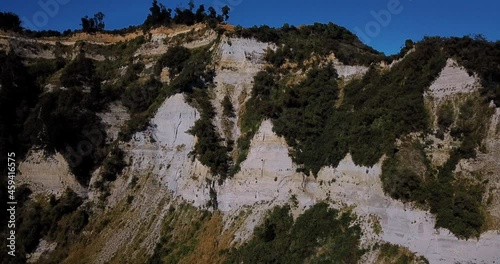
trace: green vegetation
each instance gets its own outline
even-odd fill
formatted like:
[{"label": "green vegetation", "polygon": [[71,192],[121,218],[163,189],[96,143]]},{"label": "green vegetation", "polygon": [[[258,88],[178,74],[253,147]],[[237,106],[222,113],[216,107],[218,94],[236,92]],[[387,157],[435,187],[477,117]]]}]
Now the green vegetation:
[{"label": "green vegetation", "polygon": [[68,88],[80,86],[88,86],[92,88],[100,88],[100,81],[95,71],[95,66],[92,60],[85,57],[84,53],[81,53],[63,69],[60,79],[62,85]]},{"label": "green vegetation", "polygon": [[24,126],[25,130],[24,134],[26,138],[30,139],[32,145],[44,146],[50,152],[57,151],[61,153],[69,164],[78,181],[84,185],[88,184],[91,172],[102,161],[105,156],[105,152],[104,145],[106,136],[99,118],[97,117],[96,112],[99,108],[99,94],[92,92],[88,93],[76,88],[72,88],[66,90],[58,89],[43,95],[31,112]]},{"label": "green vegetation", "polygon": [[377,259],[377,263],[409,264],[414,263],[424,264],[428,264],[430,262],[426,258],[421,256],[417,256],[413,253],[411,253],[408,249],[395,245],[387,243],[383,243],[383,244],[379,246],[380,251],[379,255]]},{"label": "green vegetation", "polygon": [[122,99],[123,105],[129,109],[132,114],[140,113],[148,109],[153,102],[154,102],[158,95],[162,86],[160,82],[153,78],[150,78],[146,83],[142,84],[132,81],[128,87],[127,87],[122,95]]},{"label": "green vegetation", "polygon": [[172,263],[179,263],[181,259],[193,252],[199,243],[203,243],[205,241],[199,241],[198,236],[203,230],[200,228],[209,221],[212,215],[207,211],[201,211],[189,205],[181,204],[180,206],[170,207],[169,212],[164,220],[159,242],[157,244],[153,254],[148,262],[149,264]]},{"label": "green vegetation", "polygon": [[337,210],[329,208],[326,203],[319,203],[307,210],[294,221],[290,213],[290,207],[277,207],[271,211],[263,223],[254,229],[254,238],[249,241],[239,248],[231,252],[227,263],[358,263],[365,250],[359,249],[359,240],[361,236],[361,229],[358,224],[353,224],[356,218],[349,213],[342,213]]},{"label": "green vegetation", "polygon": [[[0,125],[0,150],[5,153],[15,151],[18,159],[22,157],[29,147],[29,142],[22,136],[25,129],[23,125],[29,115],[30,110],[36,103],[41,90],[34,82],[36,78],[31,72],[29,68],[24,65],[21,58],[12,53],[6,54],[0,51],[0,63],[2,66],[0,70]],[[3,162],[7,157],[0,158]],[[0,166],[5,166],[6,162]]]},{"label": "green vegetation", "polygon": [[[17,226],[16,231],[16,258],[3,258],[2,263],[25,263],[26,254],[31,253],[35,250],[38,245],[40,239],[44,239],[50,242],[58,242],[57,248],[64,248],[71,240],[75,236],[79,233],[88,222],[88,214],[82,209],[78,209],[82,203],[82,199],[69,189],[58,199],[53,196],[47,199],[29,199],[31,192],[26,186],[22,186],[16,191],[17,201],[21,203],[17,210],[16,221]],[[8,254],[4,252],[6,247],[2,245],[1,254]]]},{"label": "green vegetation", "polygon": [[326,24],[314,23],[316,24],[297,27],[286,24],[281,28],[271,28],[266,26],[247,28],[237,27],[235,34],[245,38],[255,38],[260,41],[265,42],[272,42],[277,44],[279,48],[274,52],[268,53],[266,59],[276,67],[280,66],[287,60],[303,65],[304,61],[311,58],[313,54],[322,57],[328,56],[333,52],[338,59],[342,62],[349,65],[366,65],[383,60],[386,56],[365,45],[351,32],[345,28],[332,23]]},{"label": "green vegetation", "polygon": [[[50,152],[58,151],[63,155],[80,183],[87,185],[90,178],[91,171],[97,167],[106,155],[104,145],[106,136],[96,112],[102,109],[103,103],[101,99],[100,80],[96,73],[93,61],[87,58],[81,53],[61,70],[60,80],[62,85],[69,89],[56,89],[49,93],[43,94],[29,112],[29,116],[23,125],[25,131],[21,134],[28,140],[27,145],[42,146]],[[57,61],[51,62],[45,62],[41,65],[52,64],[52,69],[47,69],[47,75],[63,65]],[[35,73],[40,72],[40,66],[30,68]]]},{"label": "green vegetation", "polygon": [[[485,218],[481,202],[484,191],[480,179],[470,180],[457,179],[454,174],[454,170],[461,159],[473,158],[485,135],[492,110],[478,98],[472,96],[465,100],[459,107],[459,113],[456,119],[453,114],[441,114],[440,124],[446,123],[446,129],[451,128],[451,134],[462,143],[451,151],[451,155],[447,162],[435,170],[431,170],[429,163],[424,153],[424,146],[417,144],[413,144],[409,151],[416,154],[410,154],[406,147],[399,148],[396,154],[390,155],[383,165],[383,172],[381,178],[383,183],[384,191],[393,198],[405,201],[412,201],[422,206],[429,207],[431,212],[436,215],[437,221],[436,226],[446,228],[461,238],[479,237],[483,229]],[[452,107],[449,102],[442,105],[441,112],[452,112]]]},{"label": "green vegetation", "polygon": [[158,75],[160,74],[163,68],[168,67],[171,78],[180,73],[183,69],[187,60],[189,59],[191,55],[190,50],[182,46],[174,46],[176,47],[169,48],[167,52],[159,58],[155,66],[155,74]]},{"label": "green vegetation", "polygon": [[[418,170],[405,163],[409,161],[404,159],[413,158],[417,158],[411,162],[424,162],[426,158],[424,155],[401,155],[403,151],[399,150],[399,152],[393,156],[391,155],[384,163],[382,167],[382,173],[381,178],[385,193],[396,199],[397,199],[407,202],[416,201],[424,204],[428,194],[426,192],[423,177],[420,175]],[[409,151],[418,152],[418,147],[412,146]]]},{"label": "green vegetation", "polygon": [[107,157],[104,161],[102,165],[102,176],[103,180],[108,181],[114,181],[118,175],[122,172],[123,168],[126,166],[126,162],[124,160],[124,152],[119,147],[115,146],[110,150],[110,151]]},{"label": "green vegetation", "polygon": [[215,116],[215,112],[211,103],[208,99],[208,93],[204,90],[195,90],[191,96],[195,98],[192,101],[200,111],[200,119],[196,121],[195,125],[190,129],[190,133],[198,137],[196,144],[191,154],[199,160],[203,164],[209,167],[214,175],[219,175],[223,180],[226,176],[229,169],[229,158],[227,153],[230,151],[227,147],[223,145],[223,140],[217,132],[212,122],[213,117]]},{"label": "green vegetation", "polygon": [[100,194],[100,201],[104,202],[106,198],[110,195],[110,186],[111,182],[115,181],[118,175],[122,173],[123,170],[127,164],[124,160],[124,152],[116,145],[112,147],[107,156],[102,163],[102,166],[100,170],[101,177],[94,183],[94,187],[99,190]]},{"label": "green vegetation", "polygon": [[227,95],[225,96],[224,97],[222,103],[223,111],[223,115],[230,118],[235,117],[235,111],[229,96]]},{"label": "green vegetation", "polygon": [[34,59],[28,60],[26,66],[31,76],[36,76],[36,83],[39,87],[43,87],[51,76],[66,66],[66,61],[60,57],[58,57],[54,60],[44,59]]},{"label": "green vegetation", "polygon": [[0,30],[11,31],[18,32],[22,30],[20,17],[15,14],[10,12],[0,12]]},{"label": "green vegetation", "polygon": [[158,4],[158,0],[154,0],[150,9],[150,12],[142,26],[143,30],[145,31],[151,28],[161,26],[170,26],[173,24],[181,25],[182,24],[190,26],[196,23],[205,23],[214,28],[220,23],[229,20],[229,14],[230,8],[226,5],[221,8],[222,15],[217,15],[216,11],[213,7],[209,7],[207,13],[204,5],[200,5],[194,13],[195,2],[191,0],[188,5],[188,9],[180,7],[175,8],[175,13],[172,17],[172,9],[168,8],[168,9],[162,4]]},{"label": "green vegetation", "polygon": [[81,22],[82,30],[83,32],[92,33],[103,31],[105,27],[104,20],[105,15],[101,12],[99,12],[95,14],[93,18],[89,18],[88,16],[81,18]]},{"label": "green vegetation", "polygon": [[453,105],[450,103],[445,103],[438,109],[437,114],[438,119],[437,122],[440,130],[444,131],[448,130],[453,123],[455,118],[455,111]]},{"label": "green vegetation", "polygon": [[[308,71],[305,80],[296,85],[286,86],[286,80],[277,71],[270,69],[255,76],[252,97],[245,106],[253,111],[247,111],[242,118],[241,125],[244,136],[238,143],[245,143],[246,135],[254,133],[263,118],[271,118],[277,134],[285,137],[289,145],[293,147],[292,158],[299,164],[303,164],[303,172],[316,174],[324,166],[335,166],[350,152],[356,164],[371,166],[378,162],[382,155],[392,152],[395,140],[408,133],[425,130],[428,124],[422,94],[437,76],[446,63],[446,58],[439,51],[439,46],[432,43],[420,43],[414,52],[390,71],[382,71],[372,66],[363,78],[348,83],[344,89],[345,95],[341,105],[336,107],[339,92],[336,72],[332,65],[327,65],[322,68],[314,67]],[[239,148],[244,148],[248,144],[242,144]],[[238,153],[245,153],[244,149]]]}]

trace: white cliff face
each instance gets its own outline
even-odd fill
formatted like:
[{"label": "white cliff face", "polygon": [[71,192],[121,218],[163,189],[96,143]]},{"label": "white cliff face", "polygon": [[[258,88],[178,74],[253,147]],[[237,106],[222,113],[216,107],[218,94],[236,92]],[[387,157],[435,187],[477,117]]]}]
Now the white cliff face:
[{"label": "white cliff face", "polygon": [[[445,229],[435,230],[435,218],[428,212],[405,205],[386,196],[383,192],[380,179],[381,162],[370,168],[355,165],[349,155],[335,168],[323,168],[316,179],[296,172],[296,168],[288,154],[288,147],[284,139],[275,135],[270,121],[264,121],[252,142],[247,160],[242,163],[241,170],[234,178],[226,180],[221,186],[216,187],[219,210],[226,215],[225,220],[230,222],[232,217],[250,208],[252,212],[235,235],[235,243],[240,243],[250,238],[254,228],[265,215],[265,211],[275,206],[288,203],[293,195],[297,198],[298,204],[294,211],[295,216],[318,201],[327,200],[335,207],[354,206],[356,213],[363,218],[374,214],[379,220],[383,230],[379,236],[370,232],[365,235],[374,241],[384,241],[403,246],[420,255],[424,256],[432,263],[449,263],[470,261],[489,263],[500,260],[497,250],[500,246],[500,236],[494,232],[484,233],[480,240],[460,240]],[[209,198],[205,180],[208,170],[197,162],[193,162],[186,156],[194,145],[195,139],[186,132],[197,118],[197,112],[184,102],[182,95],[177,95],[168,99],[158,112],[152,122],[157,127],[151,131],[156,143],[148,142],[149,150],[133,147],[134,167],[139,170],[145,170],[149,167],[154,166],[153,174],[158,175],[166,186],[174,195],[202,208]],[[137,135],[135,144],[142,144],[148,140],[144,137]],[[179,151],[175,148],[180,145],[184,144],[184,149]]]},{"label": "white cliff face", "polygon": [[336,58],[334,53],[331,53],[326,59],[327,62],[332,63],[340,78],[344,79],[345,80],[350,80],[364,76],[366,72],[367,72],[369,68],[365,66],[359,65],[346,65],[341,62]]},{"label": "white cliff face", "polygon": [[[255,75],[264,68],[263,56],[268,48],[274,48],[274,46],[251,39],[229,38],[223,38],[216,52],[216,59],[218,63],[216,67],[216,75],[214,81],[216,85],[212,101],[217,115],[214,119],[214,123],[222,137],[230,136],[233,140],[238,138],[241,133],[238,126],[239,114],[242,105],[250,98]],[[225,118],[223,115],[222,101],[226,95],[229,96],[235,111],[236,117],[230,119],[225,122]]]},{"label": "white cliff face", "polygon": [[[289,156],[288,147],[284,139],[277,136],[272,130],[272,122],[265,120],[252,141],[247,160],[242,163],[240,172],[220,186],[215,186],[219,209],[225,215],[226,227],[243,211],[252,210],[235,234],[234,243],[240,243],[250,238],[254,228],[263,218],[267,210],[277,205],[288,203],[294,197],[297,201],[297,206],[292,210],[295,216],[319,201],[327,200],[335,207],[353,206],[356,213],[363,218],[374,216],[379,219],[383,231],[380,235],[365,229],[364,244],[378,241],[384,241],[406,247],[413,252],[426,257],[432,263],[450,263],[471,261],[481,263],[492,263],[500,260],[500,235],[495,232],[484,233],[480,240],[460,240],[444,229],[435,230],[435,219],[429,212],[414,208],[392,199],[384,194],[380,178],[381,170],[381,162],[370,168],[355,165],[349,155],[335,168],[323,168],[316,179],[296,172],[296,166]],[[182,95],[178,94],[166,100],[152,120],[152,129],[136,134],[131,143],[132,171],[138,173],[151,170],[174,196],[204,209],[210,198],[206,179],[210,177],[209,169],[188,157],[188,153],[193,149],[196,139],[186,131],[192,127],[199,116],[198,112],[186,103]],[[222,81],[227,82],[234,78],[233,85],[242,85],[241,90],[250,89],[244,87],[237,71],[227,71],[219,69],[219,78],[227,74]],[[224,59],[237,67],[240,59],[228,56]],[[449,71],[453,67],[449,65],[443,72]],[[443,91],[432,87],[431,91]],[[465,79],[465,83],[470,83],[471,79]],[[461,92],[468,86],[463,84]]]},{"label": "white cliff face", "polygon": [[335,61],[334,66],[339,76],[339,77],[343,78],[347,80],[350,80],[357,77],[361,77],[367,72],[369,68],[365,66],[357,65],[345,65],[338,61]]},{"label": "white cliff face", "polygon": [[479,82],[476,76],[471,76],[463,67],[459,66],[457,62],[451,58],[448,59],[445,67],[442,71],[439,76],[435,81],[430,87],[426,95],[432,96],[435,100],[440,101],[445,99],[449,99],[454,96],[460,94],[464,94],[471,93],[478,90],[480,86]]},{"label": "white cliff face", "polygon": [[258,133],[253,139],[247,160],[243,163],[241,171],[232,179],[226,181],[218,191],[219,210],[227,214],[235,214],[240,208],[253,207],[257,220],[252,217],[246,222],[248,226],[236,233],[236,239],[244,239],[250,237],[259,217],[264,215],[261,211],[289,202],[292,196],[297,197],[298,205],[293,215],[296,215],[317,202],[327,200],[336,207],[354,206],[357,214],[362,217],[377,216],[383,229],[382,235],[365,234],[366,237],[370,237],[409,248],[413,252],[424,256],[432,263],[450,263],[471,261],[489,263],[500,260],[500,254],[496,251],[500,246],[500,236],[495,232],[489,232],[483,235],[480,240],[459,240],[446,229],[435,230],[435,219],[429,212],[413,208],[386,196],[383,191],[380,178],[381,170],[381,162],[370,168],[355,165],[349,154],[336,168],[323,168],[316,179],[295,172],[296,168],[288,155],[288,148],[283,138],[277,137],[272,131],[271,121],[264,121]]},{"label": "white cliff face", "polygon": [[[377,234],[369,228],[364,229],[363,245],[383,241],[407,247],[411,251],[426,257],[432,263],[500,263],[500,233],[487,231],[479,240],[460,240],[445,229],[435,230],[435,219],[429,212],[411,207],[388,197],[383,192],[380,178],[382,161],[371,167],[356,166],[349,154],[334,168],[325,166],[316,178],[296,172],[297,166],[289,156],[289,147],[284,139],[274,134],[272,121],[264,120],[252,141],[247,159],[241,164],[241,170],[232,178],[214,187],[217,194],[218,208],[224,215],[225,229],[235,222],[235,218],[245,211],[243,224],[236,231],[233,242],[237,245],[251,238],[254,227],[260,223],[269,209],[296,200],[297,204],[291,208],[295,217],[317,202],[327,201],[335,208],[353,207],[355,213],[363,219],[375,216],[382,226],[382,233]],[[151,254],[160,235],[164,217],[168,212],[168,206],[183,202],[205,209],[210,197],[207,180],[212,178],[210,170],[189,155],[196,143],[196,138],[188,132],[200,116],[199,112],[188,104],[182,94],[177,94],[165,100],[151,121],[151,126],[145,131],[136,133],[130,141],[121,145],[129,158],[129,166],[113,184],[113,189],[107,204],[109,208],[113,208],[131,193],[130,183],[137,177],[142,185],[136,193],[121,225],[98,235],[104,241],[97,262],[103,263],[132,247],[128,242],[137,237],[146,236],[140,246]],[[211,97],[216,113],[214,122],[220,135],[236,140],[241,134],[238,124],[241,107],[251,95],[254,76],[265,67],[262,58],[266,49],[275,47],[254,40],[234,38],[224,38],[216,48],[216,86]],[[21,181],[30,183],[32,189],[59,194],[69,187],[81,194],[87,191],[77,183],[60,153],[50,158],[41,152],[32,151],[19,167]],[[473,92],[478,89],[478,80],[450,59],[440,75],[426,94],[436,106],[442,101],[460,94]],[[466,164],[471,171],[477,170],[490,173],[494,193],[499,187],[499,126],[500,112],[498,108],[492,120],[487,143],[488,153],[480,154],[476,163],[472,162]],[[165,38],[191,32],[190,28],[175,32],[157,32],[152,35],[151,40],[137,51],[136,56],[151,57],[160,55],[166,51]],[[100,116],[108,127],[107,135],[114,139],[119,127],[128,118],[116,107]],[[335,67],[342,78],[349,79],[363,75],[369,68],[362,66],[352,66],[335,63]],[[236,113],[229,126],[224,124],[222,100],[227,94],[230,98]],[[494,196],[490,213],[500,219],[500,195]],[[189,48],[193,48],[209,43],[196,40],[185,45]],[[211,31],[206,31],[207,39],[213,38]],[[141,234],[142,227],[149,232]]]},{"label": "white cliff face", "polygon": [[[179,196],[197,206],[203,207],[209,199],[205,179],[209,174],[208,169],[197,161],[188,157],[189,152],[193,150],[195,143],[195,137],[188,132],[199,117],[198,111],[186,103],[182,94],[178,94],[167,99],[159,109],[151,122],[151,128],[145,131],[135,134],[130,144],[130,155],[132,159],[131,169],[132,173],[141,174],[147,171],[159,177],[159,179],[175,196]],[[197,176],[200,179],[194,180]]]},{"label": "white cliff face", "polygon": [[289,201],[291,192],[295,190],[300,190],[303,177],[299,174],[295,172],[295,167],[291,159],[288,154],[288,149],[285,140],[277,136],[272,130],[272,125],[270,121],[266,119],[262,124],[258,132],[252,141],[249,153],[246,160],[241,165],[241,170],[233,178],[226,180],[222,186],[217,191],[218,195],[219,209],[223,212],[230,212],[243,206],[255,205],[257,203],[271,203],[275,202],[278,204]]}]

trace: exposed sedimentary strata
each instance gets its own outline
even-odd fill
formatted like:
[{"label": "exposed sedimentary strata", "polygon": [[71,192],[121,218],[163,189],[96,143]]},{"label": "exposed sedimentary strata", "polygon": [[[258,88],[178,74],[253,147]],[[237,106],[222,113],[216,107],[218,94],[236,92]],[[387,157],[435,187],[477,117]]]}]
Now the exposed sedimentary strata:
[{"label": "exposed sedimentary strata", "polygon": [[[232,179],[226,180],[222,186],[217,187],[217,196],[220,210],[226,215],[225,219],[229,221],[231,215],[238,215],[241,210],[252,210],[245,223],[235,235],[235,240],[245,240],[251,236],[253,228],[263,216],[266,210],[289,201],[293,194],[298,199],[297,213],[320,200],[329,200],[336,207],[355,206],[355,212],[361,216],[377,215],[384,231],[377,239],[404,246],[417,253],[426,257],[433,263],[448,263],[470,261],[489,263],[498,260],[497,248],[500,247],[500,236],[492,232],[484,234],[480,240],[460,240],[445,229],[434,230],[435,220],[430,213],[407,206],[384,195],[380,179],[381,167],[380,163],[371,168],[356,166],[348,155],[336,168],[323,168],[316,179],[295,172],[295,166],[288,155],[288,148],[284,140],[273,133],[271,121],[264,121],[252,142],[248,158],[242,165],[241,171]],[[151,149],[154,155],[148,154],[143,150],[134,150],[133,155],[143,152],[137,158],[147,167],[154,166],[168,189],[178,197],[191,202],[197,206],[203,206],[209,198],[204,177],[208,171],[200,171],[201,165],[192,162],[187,158],[187,154],[194,144],[194,138],[185,132],[196,119],[196,111],[184,103],[181,94],[167,100],[153,120],[157,126],[153,135],[161,147]],[[171,149],[180,143],[184,144],[185,149],[179,152]],[[159,169],[158,164],[171,164],[169,168]],[[187,121],[180,130],[175,127],[183,120]],[[143,142],[145,138],[137,138],[138,142]],[[171,150],[164,152],[163,148]],[[156,160],[156,164],[149,163]]]},{"label": "exposed sedimentary strata", "polygon": [[[264,43],[251,39],[229,38],[223,38],[216,51],[217,62],[216,75],[214,81],[216,85],[212,102],[214,106],[216,113],[214,121],[219,133],[224,137],[229,133],[233,140],[238,138],[240,134],[239,128],[236,124],[238,123],[240,110],[245,101],[250,98],[253,85],[254,76],[263,69],[264,63],[262,58],[267,48],[274,48],[270,44]],[[235,111],[236,117],[231,120],[230,124],[226,125],[224,123],[223,109],[221,104],[223,99],[227,94],[231,101]]]},{"label": "exposed sedimentary strata", "polygon": [[448,59],[445,67],[442,71],[439,76],[435,81],[430,87],[426,95],[432,96],[435,100],[440,101],[444,99],[448,99],[456,95],[466,93],[470,93],[477,90],[480,86],[480,85],[476,76],[471,76],[463,67],[459,66],[457,62],[452,59]]},{"label": "exposed sedimentary strata", "polygon": [[[176,196],[181,196],[181,197],[197,206],[204,206],[208,200],[208,193],[205,178],[208,174],[208,169],[196,160],[192,160],[188,155],[195,145],[195,137],[187,132],[194,124],[199,117],[198,111],[186,103],[182,94],[178,94],[167,99],[159,109],[157,113],[151,122],[151,128],[144,132],[136,133],[130,143],[129,154],[132,158],[131,171],[134,173],[142,173],[146,171],[158,176],[161,182]],[[192,180],[197,177],[201,178],[197,180]]]},{"label": "exposed sedimentary strata", "polygon": [[[226,226],[230,224],[234,215],[239,215],[242,210],[251,212],[235,234],[235,243],[240,243],[250,238],[254,228],[264,216],[266,211],[274,206],[289,202],[292,196],[297,197],[298,205],[293,211],[295,216],[306,208],[321,200],[329,200],[334,207],[354,206],[356,213],[362,217],[375,216],[379,219],[383,230],[382,234],[367,233],[365,240],[380,240],[403,246],[418,254],[426,257],[432,263],[449,263],[470,261],[488,263],[500,260],[496,250],[500,247],[500,236],[494,232],[484,233],[480,240],[460,240],[445,229],[435,230],[435,218],[428,212],[413,208],[386,196],[383,192],[380,179],[381,163],[377,164],[371,168],[356,166],[348,155],[336,168],[323,168],[316,179],[296,172],[296,168],[288,154],[288,147],[284,139],[274,135],[271,121],[264,121],[254,138],[246,161],[242,163],[240,172],[220,186],[215,186],[219,209],[225,216]],[[192,161],[188,156],[195,143],[195,138],[187,132],[199,116],[196,110],[186,103],[182,95],[177,95],[166,100],[152,121],[153,128],[143,133],[137,134],[131,144],[132,168],[137,171],[152,171],[152,175],[157,175],[173,195],[200,207],[204,207],[210,199],[206,180],[209,176],[208,169],[196,161]]]},{"label": "exposed sedimentary strata", "polygon": [[36,192],[40,192],[52,194],[58,196],[65,192],[66,188],[70,188],[76,193],[82,196],[86,195],[87,190],[77,182],[75,177],[71,172],[68,164],[60,153],[56,153],[51,155],[42,150],[31,150],[23,161],[19,165],[19,174],[17,178],[20,182],[29,184],[31,189]]},{"label": "exposed sedimentary strata", "polygon": [[108,108],[105,112],[98,114],[102,121],[105,127],[106,131],[106,140],[108,143],[113,141],[117,139],[119,133],[122,127],[125,123],[130,117],[130,115],[125,107],[119,102],[115,102],[110,104]]},{"label": "exposed sedimentary strata", "polygon": [[[256,212],[256,216],[261,215],[264,210],[289,201],[293,194],[297,197],[299,211],[321,200],[330,200],[336,207],[355,206],[355,212],[361,216],[375,215],[379,218],[382,226],[383,232],[377,239],[406,247],[420,255],[425,256],[432,263],[448,263],[472,261],[482,263],[492,263],[500,260],[500,255],[496,252],[500,244],[500,236],[494,232],[485,233],[479,241],[473,240],[459,240],[447,230],[443,229],[435,230],[435,218],[428,212],[413,208],[386,196],[383,192],[380,179],[381,167],[380,163],[370,168],[355,165],[349,155],[335,168],[323,168],[316,179],[299,174],[295,172],[295,167],[288,156],[288,149],[283,139],[278,138],[272,131],[272,127],[269,121],[265,121],[260,128],[259,132],[253,140],[248,158],[242,165],[242,171],[233,179],[226,181],[218,192],[220,211],[231,214],[237,212],[239,207],[245,208],[249,205]],[[242,232],[237,232],[237,237],[248,238],[251,234],[252,229],[255,225],[256,220],[251,218],[247,223],[248,227]],[[365,234],[369,236],[374,234]]]},{"label": "exposed sedimentary strata", "polygon": [[337,59],[333,53],[326,58],[326,62],[331,62],[336,70],[340,78],[342,78],[346,80],[350,80],[357,77],[361,77],[367,72],[369,68],[365,66],[361,65],[346,65],[341,62]]}]

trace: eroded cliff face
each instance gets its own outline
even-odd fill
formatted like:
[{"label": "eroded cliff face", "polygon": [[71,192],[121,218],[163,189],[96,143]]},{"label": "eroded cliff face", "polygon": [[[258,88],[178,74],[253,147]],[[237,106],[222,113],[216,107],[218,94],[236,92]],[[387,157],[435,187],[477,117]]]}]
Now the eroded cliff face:
[{"label": "eroded cliff face", "polygon": [[[200,117],[199,111],[188,103],[185,94],[175,94],[164,101],[153,116],[147,129],[134,134],[128,142],[118,142],[126,154],[127,166],[110,188],[110,195],[101,202],[99,190],[91,186],[87,189],[79,185],[59,154],[52,156],[33,150],[20,165],[21,179],[40,193],[58,193],[69,187],[82,196],[88,196],[88,204],[101,204],[102,208],[93,215],[79,242],[70,248],[66,263],[143,263],[152,255],[166,225],[171,229],[175,237],[182,237],[182,226],[193,225],[191,219],[203,219],[203,212],[214,210],[210,203],[216,200],[218,209],[208,221],[200,220],[202,228],[194,233],[199,238],[210,242],[197,246],[201,254],[192,254],[180,261],[188,263],[207,263],[224,261],[218,257],[206,258],[215,252],[241,245],[252,237],[255,227],[261,223],[269,210],[278,205],[291,204],[294,218],[318,202],[325,201],[332,207],[340,209],[351,208],[359,218],[363,229],[362,246],[371,250],[375,244],[386,242],[401,246],[428,259],[430,263],[492,263],[499,261],[500,236],[497,231],[487,231],[477,240],[460,240],[446,229],[435,229],[435,217],[427,211],[395,200],[384,194],[380,178],[384,157],[372,167],[356,166],[349,154],[335,167],[324,167],[315,178],[296,171],[299,167],[292,160],[286,140],[274,134],[272,121],[264,120],[251,141],[249,152],[238,173],[218,184],[210,169],[191,155],[197,140],[189,131]],[[250,39],[223,37],[217,40],[215,32],[189,28],[178,32],[153,32],[151,38],[133,55],[147,63],[153,63],[155,57],[163,53],[171,46],[167,40],[192,31],[196,32],[194,39],[184,44],[188,49],[209,45],[214,52],[215,75],[214,87],[210,88],[210,100],[216,112],[213,121],[218,133],[226,140],[237,140],[241,135],[239,124],[243,106],[251,94],[254,76],[266,66],[263,57],[267,48],[275,49],[274,45]],[[500,217],[500,197],[497,192],[500,185],[500,112],[498,108],[492,116],[484,146],[475,159],[463,160],[457,170],[467,174],[481,174],[488,183],[484,199],[491,217],[490,230],[498,230],[497,222]],[[447,101],[455,102],[472,95],[480,88],[476,77],[470,75],[453,60],[449,59],[441,74],[424,96],[428,105],[429,113],[435,116],[440,105]],[[114,104],[99,116],[106,122],[108,138],[116,139],[119,129],[129,117],[122,106]],[[449,157],[449,151],[455,144],[447,133],[443,139],[434,138],[434,145],[428,153],[435,165],[443,164]],[[343,65],[337,62],[335,66],[341,77],[347,80],[361,76],[368,70],[365,66]],[[222,102],[227,95],[235,111],[235,117],[224,117]],[[375,249],[365,254],[363,262],[375,264],[379,251]],[[28,56],[50,56],[47,52],[38,53],[24,50]],[[97,170],[94,174],[93,183],[100,176]]]}]

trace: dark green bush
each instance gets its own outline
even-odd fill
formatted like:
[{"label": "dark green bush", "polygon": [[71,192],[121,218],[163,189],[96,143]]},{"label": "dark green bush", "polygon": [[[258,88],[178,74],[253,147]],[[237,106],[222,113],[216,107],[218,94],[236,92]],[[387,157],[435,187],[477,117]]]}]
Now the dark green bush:
[{"label": "dark green bush", "polygon": [[445,131],[454,123],[455,115],[453,105],[449,104],[444,104],[439,108],[437,113],[438,119],[438,125],[441,130],[445,130]]},{"label": "dark green bush", "polygon": [[401,200],[407,202],[415,201],[424,204],[428,196],[422,177],[417,174],[414,170],[403,165],[396,156],[391,156],[383,163],[381,179],[383,184],[384,192],[392,197],[392,198]]},{"label": "dark green bush", "polygon": [[22,30],[21,23],[19,16],[13,13],[9,12],[0,12],[0,28],[1,30],[18,32]]},{"label": "dark green bush", "polygon": [[122,171],[126,165],[126,163],[124,160],[124,152],[120,148],[115,146],[110,151],[107,156],[102,165],[101,172],[102,170],[102,179],[105,181],[114,181],[116,178]]},{"label": "dark green bush", "polygon": [[160,91],[162,84],[158,81],[154,79],[150,79],[148,82],[142,85],[136,83],[132,83],[129,87],[126,88],[122,96],[123,105],[127,107],[132,113],[139,113],[147,110],[150,106],[156,99]]},{"label": "dark green bush", "polygon": [[235,111],[229,96],[227,95],[225,96],[224,97],[222,103],[223,111],[223,115],[230,118],[233,117],[235,117]]},{"label": "dark green bush", "polygon": [[359,225],[352,223],[356,218],[348,213],[341,213],[334,209],[329,208],[326,203],[319,203],[307,210],[294,221],[290,213],[290,207],[277,207],[271,211],[263,223],[254,229],[254,238],[237,249],[232,251],[226,263],[357,263],[364,252],[358,248],[361,231]]},{"label": "dark green bush", "polygon": [[93,87],[99,85],[99,80],[95,72],[95,67],[93,61],[90,59],[86,58],[84,54],[80,54],[63,69],[60,79],[62,85],[68,88],[73,87],[82,86],[86,86]]},{"label": "dark green bush", "polygon": [[[18,207],[16,218],[16,243],[16,256],[15,261],[10,263],[24,263],[26,254],[32,253],[37,247],[39,242],[42,238],[52,242],[57,242],[59,247],[63,247],[67,243],[69,238],[81,231],[87,223],[88,217],[84,210],[78,209],[82,203],[82,199],[68,188],[58,200],[52,195],[48,201],[39,201],[18,197],[22,201],[22,205]],[[8,260],[15,260],[10,258]]]},{"label": "dark green bush", "polygon": [[168,49],[166,53],[159,58],[155,66],[155,74],[158,76],[163,68],[168,67],[169,69],[170,77],[172,78],[183,70],[185,63],[189,59],[191,55],[190,50],[182,46],[176,46]]}]

